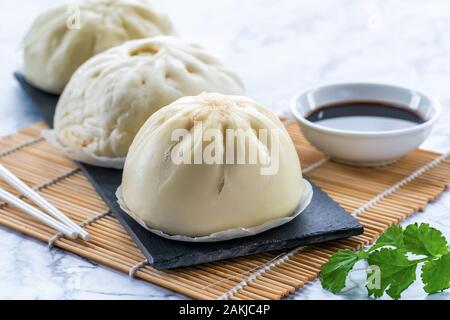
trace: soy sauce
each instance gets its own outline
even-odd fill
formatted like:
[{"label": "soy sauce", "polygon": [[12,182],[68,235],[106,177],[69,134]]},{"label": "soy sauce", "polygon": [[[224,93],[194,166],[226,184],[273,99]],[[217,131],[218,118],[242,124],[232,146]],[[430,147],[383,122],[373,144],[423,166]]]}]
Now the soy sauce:
[{"label": "soy sauce", "polygon": [[370,101],[346,101],[322,106],[311,112],[306,118],[308,120],[329,128],[352,131],[374,132],[398,130],[412,127],[425,122],[425,119],[418,113],[404,106],[384,102]]}]

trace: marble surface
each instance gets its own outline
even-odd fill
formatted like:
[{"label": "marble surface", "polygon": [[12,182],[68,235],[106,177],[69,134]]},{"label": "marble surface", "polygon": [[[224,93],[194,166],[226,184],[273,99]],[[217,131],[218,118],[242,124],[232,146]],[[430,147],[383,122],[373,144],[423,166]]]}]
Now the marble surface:
[{"label": "marble surface", "polygon": [[[422,146],[428,149],[443,152],[450,151],[450,37],[446,34],[450,27],[450,2],[446,0],[383,0],[282,0],[278,1],[264,0],[243,1],[237,0],[210,1],[204,0],[161,0],[156,4],[168,12],[181,36],[201,43],[219,53],[243,77],[249,96],[282,114],[287,111],[289,98],[297,91],[309,86],[328,81],[380,81],[414,87],[426,91],[440,99],[444,106],[444,113],[434,133]],[[42,243],[0,227],[0,298],[13,299],[21,298],[32,299],[179,299],[183,296],[138,280],[131,280],[125,275],[58,250],[50,250]],[[20,40],[38,12],[62,1],[50,0],[40,1],[17,0],[0,2],[0,112],[3,121],[0,125],[0,135],[11,134],[24,124],[24,114],[28,122],[36,120],[40,117],[21,107],[19,102],[25,96],[13,79],[12,73],[20,64]],[[323,290],[318,282],[313,282],[289,297],[289,299],[365,299],[367,294],[362,286],[362,271],[353,273],[344,294],[335,295]],[[440,228],[450,240],[450,193],[446,192],[423,213],[419,213],[403,223],[408,224],[417,221],[426,222]],[[426,296],[419,283],[407,290],[403,298],[418,299],[450,299],[450,292]]]}]

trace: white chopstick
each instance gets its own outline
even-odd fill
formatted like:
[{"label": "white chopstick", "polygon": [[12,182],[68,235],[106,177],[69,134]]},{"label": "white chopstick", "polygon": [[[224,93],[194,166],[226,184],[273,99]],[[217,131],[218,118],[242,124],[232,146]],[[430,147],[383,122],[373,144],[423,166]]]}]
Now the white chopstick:
[{"label": "white chopstick", "polygon": [[0,200],[1,200],[13,206],[18,208],[51,227],[71,238],[74,239],[77,237],[77,233],[70,228],[49,216],[25,202],[8,192],[0,188]]},{"label": "white chopstick", "polygon": [[31,200],[40,207],[52,216],[57,219],[68,227],[73,230],[78,234],[85,240],[89,240],[90,238],[89,234],[78,225],[51,204],[44,198],[28,186],[11,172],[6,168],[0,164],[0,177],[4,179],[5,181]]}]

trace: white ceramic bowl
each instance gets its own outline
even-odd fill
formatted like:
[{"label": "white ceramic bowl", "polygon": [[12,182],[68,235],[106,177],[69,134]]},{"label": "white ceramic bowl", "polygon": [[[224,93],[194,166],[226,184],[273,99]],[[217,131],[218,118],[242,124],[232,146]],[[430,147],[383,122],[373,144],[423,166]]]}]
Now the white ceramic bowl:
[{"label": "white ceramic bowl", "polygon": [[[298,122],[302,132],[309,142],[335,160],[357,166],[378,166],[387,164],[392,162],[418,147],[430,133],[432,128],[441,113],[441,105],[437,100],[419,91],[393,85],[372,83],[337,83],[310,88],[294,96],[291,101],[291,111]],[[404,106],[413,110],[421,115],[425,122],[404,129],[378,132],[352,131],[328,128],[312,122],[304,118],[314,110],[324,105],[348,101],[358,101],[356,100],[386,102]]]}]

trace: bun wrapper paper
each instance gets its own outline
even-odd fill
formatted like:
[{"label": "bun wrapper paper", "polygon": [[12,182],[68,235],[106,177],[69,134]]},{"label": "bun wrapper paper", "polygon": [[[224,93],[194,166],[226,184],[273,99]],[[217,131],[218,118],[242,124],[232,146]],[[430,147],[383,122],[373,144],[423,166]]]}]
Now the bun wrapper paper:
[{"label": "bun wrapper paper", "polygon": [[225,230],[218,232],[216,232],[206,236],[194,237],[183,235],[168,234],[162,231],[148,227],[143,220],[135,216],[126,205],[123,199],[121,186],[120,185],[116,192],[117,201],[122,210],[129,215],[145,229],[161,237],[172,240],[190,242],[214,242],[223,241],[255,235],[287,223],[293,220],[307,208],[311,201],[313,196],[313,190],[311,184],[305,179],[303,179],[304,186],[302,194],[300,198],[299,204],[293,213],[289,216],[270,220],[262,224],[248,228],[237,228]]}]

